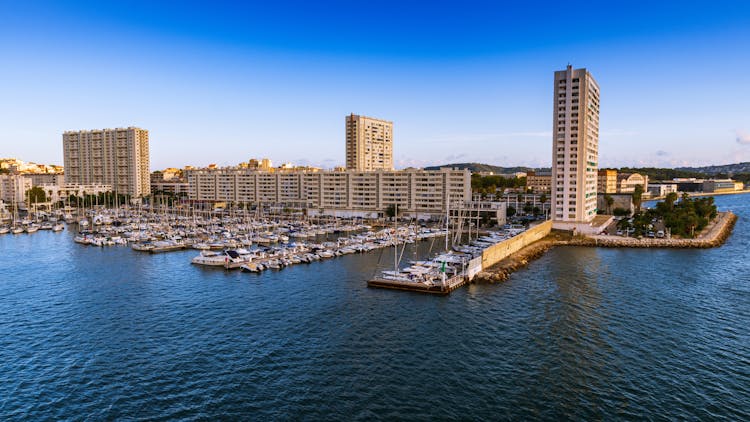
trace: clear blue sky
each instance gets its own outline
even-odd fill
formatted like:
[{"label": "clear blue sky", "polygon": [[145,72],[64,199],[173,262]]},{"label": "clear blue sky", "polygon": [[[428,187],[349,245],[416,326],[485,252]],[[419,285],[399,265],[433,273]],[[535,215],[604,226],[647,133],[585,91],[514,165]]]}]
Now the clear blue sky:
[{"label": "clear blue sky", "polygon": [[499,165],[550,166],[553,72],[569,64],[590,69],[601,87],[600,166],[650,165],[667,166],[715,164],[750,161],[750,2],[549,2],[396,2],[265,2],[248,6],[231,2],[73,1],[0,1],[0,100],[0,157],[62,164],[62,131],[135,125],[150,130],[152,168],[207,164],[232,165],[252,157],[270,157],[275,163],[290,162],[330,167],[344,163],[344,115],[353,112],[394,121],[396,167],[475,161]]}]

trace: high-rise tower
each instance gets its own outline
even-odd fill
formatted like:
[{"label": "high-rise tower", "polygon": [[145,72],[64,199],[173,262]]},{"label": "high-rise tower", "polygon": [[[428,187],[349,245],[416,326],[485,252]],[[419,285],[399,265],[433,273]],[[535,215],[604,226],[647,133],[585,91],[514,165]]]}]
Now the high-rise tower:
[{"label": "high-rise tower", "polygon": [[70,131],[64,132],[63,139],[65,182],[77,184],[111,184],[115,193],[137,197],[150,195],[150,185],[149,134],[147,130],[134,127],[113,129]]},{"label": "high-rise tower", "polygon": [[393,122],[352,114],[346,117],[345,129],[346,133],[346,170],[364,171],[387,170],[393,170]]},{"label": "high-rise tower", "polygon": [[554,75],[552,183],[553,213],[552,217],[554,221],[575,227],[575,223],[590,223],[596,214],[600,94],[598,85],[590,73],[585,69],[574,69],[569,64],[566,70],[556,71]]}]

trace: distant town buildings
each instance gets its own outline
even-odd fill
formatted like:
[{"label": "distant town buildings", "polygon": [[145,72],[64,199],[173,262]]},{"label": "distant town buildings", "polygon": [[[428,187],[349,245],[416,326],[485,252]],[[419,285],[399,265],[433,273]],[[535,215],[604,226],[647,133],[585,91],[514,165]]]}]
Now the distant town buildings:
[{"label": "distant town buildings", "polygon": [[362,171],[393,170],[393,122],[352,114],[345,117],[346,155],[346,169],[356,171]]},{"label": "distant town buildings", "polygon": [[649,183],[647,187],[648,194],[653,197],[663,197],[670,193],[678,193],[677,184],[673,183],[663,182],[661,183]]},{"label": "distant town buildings", "polygon": [[583,228],[595,218],[597,207],[597,181],[600,93],[598,84],[586,69],[574,69],[569,64],[566,70],[556,71],[554,75],[553,154],[552,160],[553,212],[552,217],[558,227]]},{"label": "distant town buildings", "polygon": [[353,217],[373,217],[382,216],[389,206],[398,206],[399,214],[421,218],[438,217],[444,215],[449,203],[461,203],[471,200],[471,173],[467,170],[444,169],[431,171],[416,169],[396,171],[322,171],[268,172],[233,167],[231,168],[186,170],[186,176],[189,186],[189,200],[199,202],[218,202],[254,204],[261,203],[288,204],[305,208],[311,213]]},{"label": "distant town buildings", "polygon": [[115,193],[135,197],[142,197],[150,194],[150,183],[149,134],[147,130],[134,127],[94,130],[66,131],[63,135],[63,143],[65,178],[66,184],[89,184],[112,185]]},{"label": "distant town buildings", "polygon": [[31,162],[25,162],[21,160],[13,158],[2,158],[0,161],[0,169],[9,171],[10,173],[23,174],[63,174],[63,167],[58,165],[44,164],[39,164]]}]

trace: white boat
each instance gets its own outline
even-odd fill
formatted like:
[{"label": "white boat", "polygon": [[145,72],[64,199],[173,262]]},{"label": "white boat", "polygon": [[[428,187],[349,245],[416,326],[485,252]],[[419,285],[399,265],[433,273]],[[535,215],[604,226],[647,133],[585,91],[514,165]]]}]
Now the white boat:
[{"label": "white boat", "polygon": [[197,256],[192,259],[191,263],[198,265],[215,266],[236,267],[248,261],[248,260],[242,257],[236,251],[230,250],[222,252],[203,251]]},{"label": "white boat", "polygon": [[18,226],[11,228],[11,233],[14,234],[19,234],[24,232],[24,231],[23,227]]},{"label": "white boat", "polygon": [[59,224],[55,224],[52,228],[53,233],[54,232],[58,232],[63,231],[65,227],[62,223],[57,223]]},{"label": "white boat", "polygon": [[6,234],[10,232],[10,229],[8,227],[2,226],[4,227],[0,227],[0,234]]}]

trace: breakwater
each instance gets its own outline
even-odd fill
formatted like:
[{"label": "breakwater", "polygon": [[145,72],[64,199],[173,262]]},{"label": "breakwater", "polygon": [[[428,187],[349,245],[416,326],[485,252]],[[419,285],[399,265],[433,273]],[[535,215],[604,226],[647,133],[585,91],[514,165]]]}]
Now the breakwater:
[{"label": "breakwater", "polygon": [[507,254],[492,264],[483,267],[483,271],[474,278],[472,282],[481,283],[495,283],[507,280],[511,274],[541,256],[550,249],[556,246],[575,246],[621,248],[711,248],[721,246],[731,234],[738,218],[733,212],[720,212],[714,221],[709,224],[698,237],[691,239],[667,238],[629,238],[617,236],[571,236],[558,232],[548,232],[540,239],[535,241],[527,242],[513,253]]},{"label": "breakwater", "polygon": [[617,236],[609,236],[601,235],[585,237],[577,237],[570,240],[567,244],[578,246],[612,247],[643,248],[711,248],[720,246],[724,243],[731,233],[737,220],[737,216],[731,212],[720,212],[714,220],[696,238],[632,238]]}]

